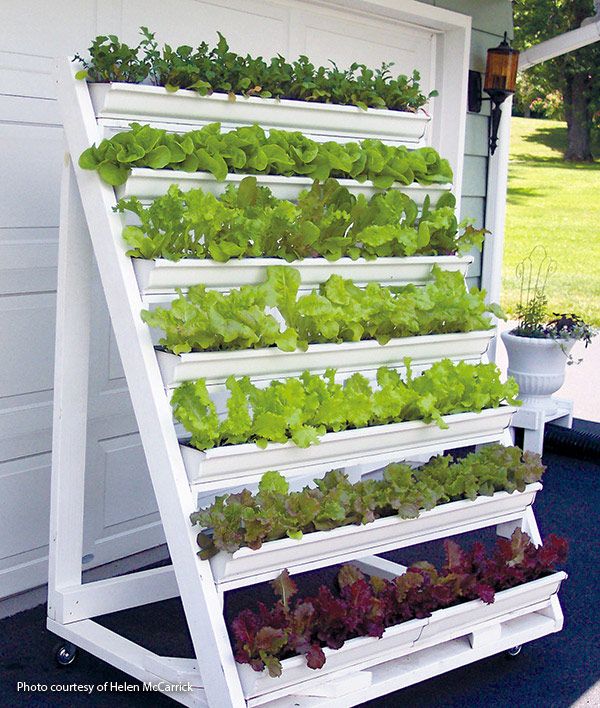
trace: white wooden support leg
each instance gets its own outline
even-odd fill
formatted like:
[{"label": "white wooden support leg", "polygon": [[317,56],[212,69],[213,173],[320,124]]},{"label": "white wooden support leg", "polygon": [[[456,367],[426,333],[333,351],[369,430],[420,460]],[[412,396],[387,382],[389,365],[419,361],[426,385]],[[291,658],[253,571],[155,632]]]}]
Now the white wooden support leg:
[{"label": "white wooden support leg", "polygon": [[[196,500],[190,488],[172,419],[172,410],[165,393],[150,333],[140,316],[143,305],[130,258],[125,255],[121,217],[112,210],[116,202],[114,190],[102,182],[97,173],[84,170],[75,164],[74,169],[123,367],[127,380],[178,584],[208,703],[221,708],[243,708],[246,704],[209,561],[198,560],[196,539],[188,517],[196,508]],[[73,65],[68,59],[60,63],[58,88],[59,102],[71,155],[79,155],[98,139],[98,129],[87,85],[75,79]],[[71,381],[60,381],[71,391],[74,387]],[[61,519],[61,514],[54,508],[53,519]],[[84,359],[86,371],[89,358],[86,351]]]},{"label": "white wooden support leg", "polygon": [[496,531],[497,535],[506,538],[511,537],[516,528],[519,528],[528,535],[533,543],[537,546],[542,545],[542,539],[537,524],[533,510],[530,505],[524,513],[522,518],[503,523],[496,526]]},{"label": "white wooden support leg", "polygon": [[543,451],[544,429],[544,424],[542,423],[541,427],[533,429],[524,429],[523,434],[523,450],[533,452],[541,455]]},{"label": "white wooden support leg", "polygon": [[522,519],[516,519],[500,524],[496,525],[496,535],[505,538],[510,538],[517,527],[518,528],[522,528]]},{"label": "white wooden support leg", "polygon": [[550,605],[540,613],[552,618],[555,623],[555,631],[559,631],[563,628],[564,622],[564,614],[562,610],[558,596],[558,594],[554,594],[550,600]]},{"label": "white wooden support leg", "polygon": [[49,590],[48,615],[55,619],[58,589],[81,585],[81,564],[83,539],[84,485],[86,453],[90,329],[92,248],[70,159],[66,155],[61,188],[61,211],[59,239],[57,309],[54,388],[53,439],[49,558]]},{"label": "white wooden support leg", "polygon": [[554,425],[571,429],[573,424],[573,410],[574,404],[573,400],[565,399],[555,399],[556,402],[563,415],[559,415],[556,419],[552,421]]},{"label": "white wooden support leg", "polygon": [[352,484],[358,482],[366,475],[380,469],[382,464],[372,463],[370,464],[361,464],[348,466],[343,470]]},{"label": "white wooden support leg", "polygon": [[542,539],[532,507],[531,506],[527,508],[521,526],[522,530],[529,536],[534,545],[541,546],[543,543]]},{"label": "white wooden support leg", "polygon": [[505,446],[513,446],[515,442],[514,437],[514,429],[509,426],[505,430],[502,436],[500,443]]},{"label": "white wooden support leg", "polygon": [[360,570],[369,575],[376,575],[391,580],[407,571],[407,567],[389,560],[374,555],[365,557],[352,561],[352,565],[357,566]]}]

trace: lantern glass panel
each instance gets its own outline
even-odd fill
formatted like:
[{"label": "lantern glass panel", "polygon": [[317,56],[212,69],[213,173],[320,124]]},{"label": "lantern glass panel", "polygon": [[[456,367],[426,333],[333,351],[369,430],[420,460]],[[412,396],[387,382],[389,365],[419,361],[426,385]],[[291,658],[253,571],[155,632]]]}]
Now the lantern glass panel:
[{"label": "lantern glass panel", "polygon": [[499,47],[497,48],[488,50],[484,90],[487,91],[503,91],[509,93],[513,93],[515,89],[518,65],[519,52],[506,47]]}]

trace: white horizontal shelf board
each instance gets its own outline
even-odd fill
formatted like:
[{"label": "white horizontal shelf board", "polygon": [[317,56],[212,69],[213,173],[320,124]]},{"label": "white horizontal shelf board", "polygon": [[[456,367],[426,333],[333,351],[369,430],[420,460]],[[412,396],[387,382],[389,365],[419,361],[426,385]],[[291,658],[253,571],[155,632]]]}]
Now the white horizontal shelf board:
[{"label": "white horizontal shelf board", "polygon": [[419,650],[457,636],[467,635],[483,623],[508,621],[529,612],[538,612],[550,603],[551,597],[558,592],[561,582],[567,577],[565,572],[556,572],[546,577],[496,593],[494,604],[488,605],[477,599],[434,612],[431,617],[423,620],[413,620],[388,628],[380,639],[364,637],[349,640],[338,650],[324,649],[326,662],[322,669],[312,670],[305,665],[305,657],[299,656],[282,660],[282,676],[273,679],[264,671],[259,674],[246,665],[238,665],[238,671],[246,697],[251,698],[269,694],[301,682],[318,681],[327,675],[351,666],[361,670]]},{"label": "white horizontal shelf board", "polygon": [[328,433],[323,436],[320,443],[306,448],[300,448],[291,442],[283,444],[271,443],[264,450],[252,443],[218,447],[205,451],[200,451],[184,444],[180,445],[189,480],[193,484],[213,481],[220,486],[226,480],[232,485],[244,482],[244,478],[255,476],[272,469],[291,474],[305,473],[366,462],[376,462],[398,458],[401,453],[447,448],[457,444],[466,446],[500,439],[515,409],[508,405],[475,413],[463,413],[444,416],[448,429],[441,429],[434,423],[427,424],[422,421],[413,421]]},{"label": "white horizontal shelf board", "polygon": [[[141,168],[134,167],[126,183],[115,188],[117,198],[124,198],[135,196],[144,201],[152,200],[165,194],[171,185],[177,184],[185,191],[195,188],[200,188],[217,196],[223,193],[228,184],[237,184],[248,175],[244,174],[229,173],[224,181],[217,181],[212,174],[204,172],[191,173],[177,170]],[[276,198],[294,201],[302,189],[310,189],[313,183],[311,178],[302,176],[254,175],[259,185],[269,187]],[[406,186],[395,183],[395,188],[411,197],[421,207],[426,195],[429,195],[433,206],[440,196],[452,188],[452,184],[438,185],[421,185],[416,183]],[[349,179],[338,179],[340,185],[345,186],[354,195],[362,194],[369,197],[383,190],[377,189],[369,180],[362,183]]]},{"label": "white horizontal shelf board", "polygon": [[173,261],[164,259],[148,260],[133,257],[132,261],[140,290],[145,295],[171,294],[175,288],[186,288],[199,284],[224,290],[245,285],[259,284],[266,279],[266,270],[268,266],[287,265],[299,269],[303,288],[314,287],[324,282],[332,275],[339,275],[360,284],[375,282],[385,285],[401,286],[410,283],[421,285],[431,281],[431,269],[435,264],[446,271],[459,271],[465,275],[474,258],[470,256],[418,256],[403,258],[384,257],[373,260],[342,258],[336,261],[329,261],[324,258],[310,258],[289,263],[279,258],[247,258],[220,263],[209,259],[184,259]]},{"label": "white horizontal shelf board", "polygon": [[[227,585],[239,580],[255,583],[276,576],[286,567],[291,573],[304,572],[306,565],[310,563],[310,569],[344,562],[353,558],[381,553],[415,543],[464,532],[465,527],[471,530],[474,524],[497,523],[508,516],[516,518],[522,515],[527,507],[533,504],[536,494],[543,487],[539,482],[527,486],[524,492],[498,492],[491,496],[480,496],[474,501],[464,500],[441,504],[433,509],[423,512],[415,519],[403,519],[396,516],[383,518],[364,525],[352,525],[306,534],[299,540],[286,538],[267,542],[259,549],[242,548],[232,553],[220,552],[210,560],[214,578],[218,584]],[[235,582],[236,587],[243,584]]]},{"label": "white horizontal shelf board", "polygon": [[156,351],[164,385],[168,388],[173,388],[182,382],[205,377],[207,385],[222,385],[229,375],[248,376],[258,379],[271,379],[277,376],[298,374],[305,370],[315,371],[335,367],[341,372],[372,370],[380,366],[400,366],[406,356],[410,357],[414,366],[425,366],[443,358],[467,361],[479,361],[487,349],[494,330],[463,333],[428,335],[393,339],[383,346],[375,340],[330,344],[310,344],[307,351],[284,352],[276,347],[222,352],[199,352],[176,355],[163,351]]},{"label": "white horizontal shelf board", "polygon": [[514,418],[511,422],[512,427],[517,427],[532,430],[539,429],[546,423],[562,418],[566,418],[573,415],[573,401],[558,398],[553,395],[552,400],[557,407],[553,412],[548,413],[542,409],[535,409],[524,406],[515,412]]},{"label": "white horizontal shelf board", "polygon": [[[171,684],[170,678],[180,673],[185,677],[182,682],[190,681],[192,689],[183,694],[189,698],[187,705],[203,708],[208,708],[205,691],[199,684],[199,672],[193,672],[192,667],[196,660],[182,659],[175,659],[158,655],[119,634],[89,619],[63,623],[47,618],[46,623],[47,629],[65,640],[73,643],[81,649],[99,658],[142,682],[158,683],[161,679]],[[177,671],[177,664],[185,667],[185,673]],[[155,672],[158,670],[170,677],[165,679]],[[173,696],[172,692],[166,694]]]},{"label": "white horizontal shelf board", "polygon": [[283,99],[265,99],[239,96],[232,101],[227,94],[217,93],[202,97],[194,91],[184,89],[171,93],[162,87],[121,83],[88,85],[96,118],[109,125],[112,118],[123,121],[164,122],[192,129],[211,122],[220,122],[233,126],[251,125],[257,123],[264,127],[321,135],[328,139],[357,140],[368,138],[380,139],[389,143],[415,146],[424,143],[430,117],[424,112],[414,113],[372,108],[365,111],[357,107]]}]

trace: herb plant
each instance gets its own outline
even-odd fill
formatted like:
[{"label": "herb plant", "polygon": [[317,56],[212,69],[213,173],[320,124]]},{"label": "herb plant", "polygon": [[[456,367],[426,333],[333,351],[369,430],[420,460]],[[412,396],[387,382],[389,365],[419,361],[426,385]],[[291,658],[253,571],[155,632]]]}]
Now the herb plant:
[{"label": "herb plant", "polygon": [[270,584],[278,600],[270,607],[260,604],[257,610],[244,609],[233,620],[231,630],[235,658],[238,663],[248,664],[256,671],[267,669],[271,677],[281,676],[283,659],[297,655],[304,655],[308,668],[319,669],[326,663],[323,646],[336,651],[348,640],[360,636],[381,637],[387,628],[409,620],[426,618],[439,609],[478,599],[488,604],[494,603],[495,593],[547,576],[566,560],[567,542],[551,534],[543,546],[536,547],[527,535],[517,528],[509,539],[498,538],[494,552],[488,554],[481,543],[476,542],[468,553],[452,540],[444,541],[446,561],[438,571],[430,562],[422,561],[414,564],[403,574],[391,580],[375,576],[365,576],[356,566],[346,565],[340,569],[334,590],[322,584],[313,596],[298,597],[298,588],[286,570]]},{"label": "herb plant", "polygon": [[192,89],[203,95],[219,92],[226,93],[233,97],[237,95],[282,98],[305,101],[357,106],[364,109],[369,107],[386,108],[393,110],[415,112],[437,93],[433,90],[427,97],[420,92],[420,74],[415,70],[411,77],[401,74],[394,77],[390,70],[394,63],[384,63],[377,70],[355,62],[347,69],[340,69],[332,61],[330,67],[314,66],[305,55],[289,63],[280,54],[266,61],[261,57],[243,56],[231,51],[224,36],[218,32],[219,41],[212,48],[204,41],[195,49],[185,44],[176,48],[166,45],[160,50],[154,34],[145,27],[140,27],[142,38],[137,47],[130,47],[122,42],[114,35],[96,37],[89,49],[89,59],[76,54],[75,59],[85,67],[77,74],[78,78],[94,82],[119,82],[139,83],[148,81],[172,91],[182,88]]},{"label": "herb plant", "polygon": [[517,336],[533,338],[553,339],[562,345],[568,364],[577,363],[563,345],[574,340],[582,340],[586,348],[591,342],[592,337],[596,334],[596,330],[575,313],[553,313],[550,317],[546,290],[547,282],[556,269],[556,262],[549,258],[544,247],[536,246],[518,266],[516,271],[520,282],[520,296],[517,308],[518,324],[510,333]]},{"label": "herb plant", "polygon": [[90,61],[78,54],[74,54],[74,61],[80,62],[84,68],[76,74],[76,78],[101,83],[111,82],[142,83],[148,76],[152,70],[152,54],[156,47],[154,37],[145,26],[139,30],[143,37],[136,47],[132,47],[120,41],[117,35],[97,36],[89,47]]},{"label": "herb plant", "polygon": [[477,412],[506,403],[515,404],[518,388],[513,379],[501,383],[496,365],[490,363],[473,365],[446,359],[437,362],[417,377],[412,376],[410,360],[406,359],[406,380],[394,369],[384,367],[378,368],[376,388],[363,375],[356,373],[341,383],[335,383],[335,369],[328,369],[324,375],[315,375],[305,371],[298,377],[282,381],[272,380],[266,388],[260,389],[253,385],[248,377],[237,379],[232,375],[225,381],[229,394],[226,417],[221,421],[203,379],[185,382],[175,389],[171,401],[175,417],[191,435],[190,445],[202,451],[220,445],[254,442],[263,449],[270,442],[285,443],[291,440],[299,447],[307,447],[318,442],[324,433],[411,420],[433,421],[441,428],[447,427],[442,415],[465,412]]},{"label": "herb plant", "polygon": [[416,470],[405,464],[390,464],[384,470],[382,479],[372,479],[351,483],[346,474],[338,470],[330,471],[321,479],[314,479],[314,486],[306,486],[300,491],[290,492],[287,480],[276,471],[263,474],[257,493],[253,494],[248,490],[218,496],[213,504],[192,514],[191,521],[205,529],[198,534],[199,556],[206,560],[222,550],[232,553],[242,547],[258,549],[266,542],[283,538],[301,539],[304,534],[355,524],[365,524],[384,517],[416,518],[420,512],[448,502],[491,495],[499,491],[523,491],[526,485],[540,480],[545,469],[538,454],[494,443],[455,461],[448,455],[435,457]]},{"label": "herb plant", "polygon": [[284,351],[305,350],[309,344],[323,342],[343,342],[376,339],[381,345],[393,338],[490,329],[491,323],[486,313],[503,314],[498,307],[485,302],[485,292],[476,289],[466,290],[462,274],[433,267],[431,281],[421,288],[411,284],[400,287],[384,287],[374,282],[362,288],[336,274],[308,294],[298,295],[301,279],[299,271],[289,266],[272,266],[267,268],[266,281],[258,285],[249,285],[223,293],[208,289],[203,285],[192,286],[170,303],[170,308],[159,307],[141,313],[146,324],[165,331],[159,343],[168,350],[176,354],[192,351],[213,351],[277,346]]},{"label": "herb plant", "polygon": [[252,174],[271,174],[287,176],[306,176],[323,182],[330,177],[352,178],[360,182],[371,180],[376,188],[386,189],[396,182],[407,185],[417,182],[424,184],[452,182],[452,171],[447,160],[441,158],[435,149],[426,147],[410,150],[403,146],[389,146],[378,140],[367,139],[357,143],[316,142],[299,132],[272,130],[268,134],[258,125],[238,127],[228,132],[222,132],[220,123],[208,124],[200,129],[180,134],[132,122],[129,130],[118,133],[85,150],[79,158],[80,168],[96,170],[104,181],[114,186],[125,183],[133,167],[180,170],[188,172],[209,172],[219,181],[225,180],[229,172]]},{"label": "herb plant", "polygon": [[558,340],[583,340],[586,349],[596,332],[595,328],[588,324],[580,317],[573,313],[558,313],[554,312],[552,315],[553,319],[549,320],[545,327],[546,334],[553,339]]},{"label": "herb plant", "polygon": [[427,196],[420,215],[416,202],[396,189],[378,193],[369,198],[353,194],[332,177],[323,183],[315,182],[311,188],[300,193],[297,204],[275,198],[268,187],[259,186],[255,177],[247,176],[238,185],[230,184],[219,198],[198,188],[184,192],[176,185],[171,185],[167,193],[146,206],[135,197],[119,200],[115,211],[132,213],[139,219],[139,225],[125,225],[122,235],[130,247],[127,255],[148,259],[209,258],[223,263],[233,258],[276,257],[289,262],[310,257],[321,256],[333,261],[343,257],[370,259],[383,256],[444,255],[468,252],[473,246],[481,247],[485,231],[472,228],[468,220],[458,223],[455,214],[455,197],[448,192],[442,195],[433,209]]}]

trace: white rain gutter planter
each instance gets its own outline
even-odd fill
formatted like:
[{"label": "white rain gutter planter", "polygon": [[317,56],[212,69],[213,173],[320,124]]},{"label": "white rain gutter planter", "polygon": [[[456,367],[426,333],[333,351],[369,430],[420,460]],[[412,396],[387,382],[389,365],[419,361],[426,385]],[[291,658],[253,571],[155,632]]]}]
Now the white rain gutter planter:
[{"label": "white rain gutter planter", "polygon": [[[184,191],[199,188],[216,196],[223,194],[228,184],[238,185],[248,174],[229,173],[224,181],[218,181],[211,173],[203,172],[192,173],[178,170],[145,168],[133,167],[126,183],[115,188],[117,199],[135,196],[144,202],[156,199],[165,194],[171,185],[176,184]],[[311,189],[314,179],[303,176],[288,176],[255,174],[258,186],[268,187],[276,198],[291,201],[297,200],[300,191]],[[442,184],[422,185],[415,182],[410,185],[405,185],[395,182],[393,187],[414,200],[418,207],[422,207],[425,198],[428,194],[433,206],[441,196],[452,189],[452,184]],[[379,192],[386,191],[373,186],[371,181],[360,182],[350,179],[338,179],[339,184],[345,187],[355,196],[362,194],[368,198]]]},{"label": "white rain gutter planter", "polygon": [[465,446],[500,440],[515,408],[508,406],[502,406],[477,413],[470,412],[443,416],[448,428],[442,429],[434,423],[426,423],[419,420],[327,433],[321,438],[320,443],[306,448],[299,448],[291,441],[284,444],[271,443],[263,450],[253,443],[221,446],[204,451],[198,450],[184,443],[180,444],[184,464],[191,484],[213,481],[224,486],[229,482],[237,484],[270,470],[278,470],[283,473],[294,474],[311,473],[321,470],[367,462],[400,459],[405,453],[453,447],[456,443]]},{"label": "white rain gutter planter", "polygon": [[285,352],[275,347],[222,352],[196,352],[177,355],[157,349],[157,357],[165,387],[172,388],[185,381],[205,378],[207,385],[223,385],[229,375],[249,376],[256,380],[298,374],[305,370],[316,371],[334,367],[340,372],[375,370],[380,366],[401,366],[405,357],[410,357],[413,368],[428,366],[440,359],[449,358],[455,361],[479,362],[487,349],[494,330],[419,336],[392,339],[385,345],[379,345],[375,339],[356,342],[311,344],[306,351]]},{"label": "white rain gutter planter", "polygon": [[316,133],[325,139],[346,140],[378,139],[396,144],[419,145],[425,136],[430,118],[425,112],[415,113],[394,110],[370,108],[366,111],[356,107],[294,100],[236,96],[232,101],[228,94],[218,93],[202,97],[195,91],[183,89],[169,93],[164,87],[122,83],[106,84],[88,84],[96,118],[101,121],[112,120],[190,124],[190,128],[213,122],[220,122],[224,124],[247,125],[259,124],[267,128]]},{"label": "white rain gutter planter", "polygon": [[[266,671],[256,672],[247,665],[241,664],[237,667],[245,697],[252,698],[263,696],[268,700],[269,694],[301,681],[304,688],[319,684],[328,674],[359,665],[361,670],[419,651],[423,648],[468,635],[486,622],[496,637],[496,642],[501,639],[504,622],[509,622],[520,616],[540,613],[550,605],[552,597],[557,593],[563,580],[568,576],[563,572],[555,572],[545,577],[496,593],[494,603],[489,605],[477,599],[434,612],[429,618],[411,620],[386,629],[381,638],[361,637],[349,640],[338,650],[323,648],[327,661],[321,669],[314,670],[307,667],[305,657],[295,656],[282,661],[282,675],[277,678],[271,678]],[[558,631],[559,627],[554,627],[549,631]]]},{"label": "white rain gutter planter", "polygon": [[270,677],[266,671],[256,672],[247,665],[238,663],[237,667],[245,698],[252,698],[273,692],[301,682],[303,686],[312,679],[314,683],[331,673],[360,664],[362,668],[381,663],[403,653],[408,653],[412,648],[427,624],[428,619],[414,619],[387,629],[380,639],[369,637],[360,637],[349,640],[339,649],[333,650],[326,647],[323,650],[327,661],[321,669],[314,670],[307,667],[305,656],[295,656],[282,661],[282,675],[277,678]]},{"label": "white rain gutter planter", "polygon": [[539,482],[528,485],[523,492],[498,492],[489,496],[480,496],[473,500],[461,500],[439,505],[431,510],[423,511],[415,518],[403,519],[397,516],[385,517],[363,525],[349,525],[325,531],[318,531],[306,534],[299,540],[287,538],[266,542],[257,551],[244,547],[232,553],[221,551],[210,559],[213,576],[220,586],[238,587],[251,578],[256,582],[261,582],[275,577],[285,568],[294,573],[343,562],[404,547],[413,543],[418,539],[423,542],[481,527],[491,520],[500,523],[522,517],[526,509],[533,504],[537,493],[543,488]]},{"label": "white rain gutter planter", "polygon": [[[488,605],[479,600],[471,601],[465,604],[447,608],[433,613],[420,638],[424,642],[433,641],[441,637],[457,633],[464,634],[463,627],[499,619],[504,615],[514,616],[514,614],[544,602],[549,602],[552,595],[558,593],[562,580],[567,578],[567,574],[563,572],[555,572],[550,575],[528,583],[496,593],[493,605]],[[469,614],[468,618],[465,617],[465,609]],[[468,609],[464,605],[471,605]]]},{"label": "white rain gutter planter", "polygon": [[176,288],[184,289],[202,283],[208,287],[225,290],[244,285],[256,285],[265,281],[267,266],[285,265],[299,269],[303,288],[311,288],[324,282],[332,275],[339,275],[358,283],[376,282],[383,285],[399,286],[409,284],[423,285],[430,281],[432,266],[437,265],[445,271],[460,271],[464,276],[473,261],[473,256],[452,256],[416,256],[404,258],[385,257],[372,260],[343,258],[333,261],[318,257],[289,262],[276,258],[247,258],[220,263],[210,259],[199,259],[185,258],[175,262],[165,259],[148,260],[137,258],[131,258],[140,290],[144,295],[148,295],[172,292]]}]

